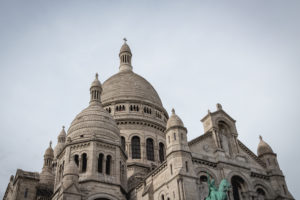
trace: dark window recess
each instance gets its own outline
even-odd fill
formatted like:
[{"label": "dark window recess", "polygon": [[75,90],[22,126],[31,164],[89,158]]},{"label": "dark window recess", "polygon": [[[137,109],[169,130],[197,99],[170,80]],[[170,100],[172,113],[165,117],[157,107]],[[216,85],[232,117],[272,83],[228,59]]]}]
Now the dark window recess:
[{"label": "dark window recess", "polygon": [[159,156],[160,162],[163,162],[165,158],[164,153],[165,150],[163,149],[165,148],[163,143],[159,143]]},{"label": "dark window recess", "polygon": [[82,172],[86,172],[87,168],[87,154],[85,153],[83,154],[82,155]]},{"label": "dark window recess", "polygon": [[75,164],[76,162],[77,168],[79,165],[79,155],[75,155],[74,158]]},{"label": "dark window recess", "polygon": [[154,147],[153,140],[150,138],[149,137],[146,141],[146,147],[147,155],[147,159],[151,161],[154,161]]},{"label": "dark window recess", "polygon": [[125,152],[125,147],[126,143],[125,139],[122,135],[121,138],[121,147]]},{"label": "dark window recess", "polygon": [[132,139],[131,143],[133,144],[131,144],[132,150],[132,158],[135,159],[139,159],[141,158],[140,149],[140,138],[138,136],[134,136]]},{"label": "dark window recess", "polygon": [[103,172],[103,159],[104,155],[101,153],[100,155],[99,153],[98,164],[98,172],[101,173]]},{"label": "dark window recess", "polygon": [[106,174],[109,175],[110,175],[111,171],[111,157],[109,154],[106,159]]}]

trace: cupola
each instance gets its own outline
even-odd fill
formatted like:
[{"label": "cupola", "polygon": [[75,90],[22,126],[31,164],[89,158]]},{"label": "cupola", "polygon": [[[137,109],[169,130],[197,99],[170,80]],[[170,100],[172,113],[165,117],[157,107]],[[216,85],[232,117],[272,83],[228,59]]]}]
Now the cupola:
[{"label": "cupola", "polygon": [[40,182],[44,184],[48,184],[49,186],[53,186],[54,182],[54,174],[52,172],[52,164],[54,156],[54,155],[52,147],[52,143],[51,140],[49,146],[46,150],[44,156],[44,162],[43,166],[42,171],[40,174]]},{"label": "cupola", "polygon": [[262,154],[267,154],[269,153],[274,154],[274,153],[271,147],[263,140],[262,136],[259,136],[260,140],[257,151],[257,155],[260,156],[264,155]]},{"label": "cupola", "polygon": [[129,71],[127,70],[131,71],[132,69],[131,61],[132,55],[130,48],[127,43],[127,41],[125,37],[124,39],[124,43],[121,48],[120,51],[119,55],[120,61],[120,66],[119,68],[120,72],[123,71]]},{"label": "cupola", "polygon": [[98,72],[97,74],[96,72],[95,79],[92,83],[92,84],[90,88],[90,103],[92,103],[96,102],[101,103],[101,96],[102,90],[102,86],[98,78]]},{"label": "cupola", "polygon": [[184,127],[184,125],[182,121],[179,117],[178,114],[177,116],[174,109],[172,109],[172,114],[168,120],[167,123],[166,128],[168,129],[172,127]]},{"label": "cupola", "polygon": [[187,141],[187,129],[185,128],[183,123],[179,116],[176,114],[174,109],[172,109],[172,113],[170,117],[167,122],[166,136],[167,144],[167,149],[166,153],[167,155],[172,153],[173,152],[181,150],[184,151],[189,151],[189,149]]}]

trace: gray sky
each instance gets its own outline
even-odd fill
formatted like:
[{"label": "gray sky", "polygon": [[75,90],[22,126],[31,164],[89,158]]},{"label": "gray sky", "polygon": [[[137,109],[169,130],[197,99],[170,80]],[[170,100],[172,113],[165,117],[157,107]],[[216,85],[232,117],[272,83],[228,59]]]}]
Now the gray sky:
[{"label": "gray sky", "polygon": [[216,111],[215,103],[221,103],[224,110],[236,120],[240,140],[256,153],[260,133],[278,155],[279,163],[286,177],[288,187],[296,199],[300,199],[300,192],[297,186],[300,176],[297,167],[300,163],[299,148],[295,148],[300,139],[299,133],[300,95],[300,56],[300,1],[267,0],[261,1],[172,1],[135,1],[7,1],[1,0],[0,5],[0,89],[1,93],[0,116],[1,133],[0,148],[0,198],[4,193],[11,174],[15,174],[17,168],[33,171],[41,171],[44,152],[51,139],[54,144],[63,124],[68,128],[75,116],[89,104],[89,87],[97,71],[102,82],[118,71],[119,60],[118,55],[122,42],[122,38],[126,37],[133,53],[133,67],[135,72],[143,76],[152,84],[159,94],[165,107],[169,112],[173,106],[188,128],[189,141],[203,133],[202,125],[200,119],[206,115],[208,109]]}]

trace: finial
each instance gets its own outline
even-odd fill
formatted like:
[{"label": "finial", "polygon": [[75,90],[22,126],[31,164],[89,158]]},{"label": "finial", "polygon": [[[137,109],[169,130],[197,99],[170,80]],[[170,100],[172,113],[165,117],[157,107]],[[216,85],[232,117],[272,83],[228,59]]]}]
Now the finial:
[{"label": "finial", "polygon": [[222,105],[219,103],[217,103],[216,108],[217,106],[217,110],[222,110]]},{"label": "finial", "polygon": [[172,110],[172,114],[175,114],[175,111],[173,107]]},{"label": "finial", "polygon": [[65,126],[63,124],[62,129],[65,129]]},{"label": "finial", "polygon": [[50,141],[49,146],[50,147],[52,147],[52,141]]},{"label": "finial", "polygon": [[127,41],[126,37],[123,38],[125,44]]},{"label": "finial", "polygon": [[95,77],[98,81],[98,73],[96,73]]},{"label": "finial", "polygon": [[262,140],[262,136],[260,135],[259,134],[259,139]]},{"label": "finial", "polygon": [[208,108],[208,114],[212,113],[211,112]]}]

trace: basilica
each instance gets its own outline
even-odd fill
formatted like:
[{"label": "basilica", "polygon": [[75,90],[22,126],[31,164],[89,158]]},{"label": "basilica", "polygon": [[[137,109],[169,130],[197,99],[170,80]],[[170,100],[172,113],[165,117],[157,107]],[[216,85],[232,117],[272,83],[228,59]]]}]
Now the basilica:
[{"label": "basilica", "polygon": [[10,200],[204,200],[208,195],[209,189],[208,183],[215,183],[217,188],[222,179],[226,179],[230,185],[228,191],[219,191],[224,192],[228,200],[256,200],[267,199],[290,200],[294,199],[287,186],[284,175],[277,160],[277,155],[267,143],[260,136],[256,155],[238,137],[235,121],[223,108],[221,104],[217,104],[215,111],[208,111],[201,121],[205,131],[191,141],[187,140],[188,129],[173,108],[170,113],[166,111],[157,92],[148,81],[133,71],[131,49],[125,41],[120,50],[119,54],[120,62],[119,71],[101,84],[97,73],[89,89],[90,100],[88,106],[77,115],[69,126],[67,131],[64,126],[57,137],[57,143],[53,150],[51,142],[44,154],[43,168],[40,173],[18,169],[15,175],[11,175],[3,200]]}]

